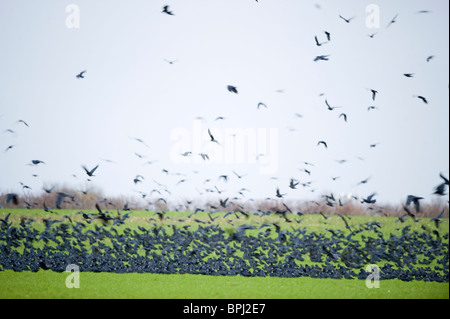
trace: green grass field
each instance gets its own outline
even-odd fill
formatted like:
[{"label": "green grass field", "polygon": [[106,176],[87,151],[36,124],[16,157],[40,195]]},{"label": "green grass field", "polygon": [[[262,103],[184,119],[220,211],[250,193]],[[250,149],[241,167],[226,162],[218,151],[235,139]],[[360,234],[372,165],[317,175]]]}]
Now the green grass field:
[{"label": "green grass field", "polygon": [[[65,282],[70,273],[64,272],[60,273],[49,270],[15,272],[11,270],[0,271],[0,299],[37,298],[123,298],[180,299],[324,299],[449,299],[449,283],[442,283],[421,281],[381,280],[379,288],[366,288],[365,280],[349,279],[319,279],[306,277],[294,278],[264,277],[218,276],[175,274],[171,275],[132,273],[125,274],[81,272],[79,276],[80,280],[80,288],[67,288]],[[222,218],[218,212],[219,218],[213,222],[230,231],[239,224],[259,224],[276,221],[282,228],[305,227],[309,231],[327,233],[327,229],[336,229],[345,230],[345,225],[338,216],[331,216],[326,220],[320,215],[295,216],[290,224],[286,222],[278,216],[267,216],[263,217],[253,216],[248,219]],[[188,213],[168,212],[163,220],[159,220],[152,212],[131,212],[131,216],[123,226],[134,230],[139,226],[150,227],[152,223],[166,226],[169,232],[171,225],[191,225],[194,229],[198,224],[187,218]],[[354,216],[349,219],[352,226],[371,221],[381,222],[383,233],[400,233],[403,226],[410,225],[412,229],[434,228],[433,223],[425,217],[418,222],[408,220],[402,224],[396,221],[397,217],[372,217]],[[74,220],[82,220],[81,215],[76,215],[76,211],[65,210],[54,213],[46,213],[41,210],[20,210],[2,209],[0,213],[0,219],[11,213],[10,222],[19,223],[21,217],[33,218],[37,222],[35,227],[39,227],[44,218],[60,219],[66,214]],[[443,235],[448,233],[449,225],[447,218],[441,223],[439,232]],[[208,222],[209,216],[205,213],[199,213],[194,218]],[[88,227],[93,227],[99,221],[95,221]]]},{"label": "green grass field", "polygon": [[177,299],[410,299],[449,299],[449,283],[423,282],[405,282],[397,279],[380,281],[380,288],[367,288],[364,280],[356,280],[315,279],[307,277],[299,278],[220,276],[188,275],[136,274],[99,273],[81,272],[79,276],[80,288],[66,288],[67,272],[59,273],[48,270],[41,270],[35,273],[29,272],[16,272],[8,270],[0,272],[0,298],[24,298],[28,299],[39,298],[97,298],[106,298],[110,299],[123,298]]}]

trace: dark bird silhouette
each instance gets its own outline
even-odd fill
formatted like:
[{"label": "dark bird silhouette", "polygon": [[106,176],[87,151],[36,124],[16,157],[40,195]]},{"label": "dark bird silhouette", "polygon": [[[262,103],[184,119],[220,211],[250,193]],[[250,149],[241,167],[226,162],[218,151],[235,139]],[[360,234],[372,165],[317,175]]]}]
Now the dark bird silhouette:
[{"label": "dark bird silhouette", "polygon": [[214,143],[221,144],[216,140],[215,139],[210,130],[211,129],[208,129],[208,133],[211,140],[211,142],[216,142]]},{"label": "dark bird silhouette", "polygon": [[315,63],[317,61],[327,61],[329,60],[328,56],[329,58],[329,55],[318,55],[320,56],[316,56],[314,59]]},{"label": "dark bird silhouette", "polygon": [[368,111],[378,109],[376,106],[369,106],[368,109]]},{"label": "dark bird silhouette", "polygon": [[5,149],[5,153],[6,152],[13,148],[15,145],[10,145]]},{"label": "dark bird silhouette", "polygon": [[428,56],[426,60],[428,62],[430,62],[433,58],[434,60],[434,56],[432,55],[430,56]]},{"label": "dark bird silhouette", "polygon": [[325,148],[328,148],[327,143],[324,141],[322,140],[318,142],[317,145],[318,146],[321,144],[323,144]]},{"label": "dark bird silhouette", "polygon": [[32,165],[45,164],[45,162],[40,160],[32,160],[31,163]]},{"label": "dark bird silhouette", "polygon": [[171,64],[171,65],[179,61],[177,60],[170,60],[164,59],[167,63]]},{"label": "dark bird silhouette", "polygon": [[260,109],[260,107],[264,107],[267,108],[267,105],[265,103],[259,102],[257,106],[257,109]]},{"label": "dark bird silhouette", "polygon": [[374,193],[370,195],[366,198],[363,198],[361,202],[362,203],[374,204],[376,201],[377,200],[372,198],[377,194],[375,193]]},{"label": "dark bird silhouette", "polygon": [[426,104],[428,104],[428,100],[423,96],[419,96],[421,95],[417,96],[413,96],[419,98],[420,99]]},{"label": "dark bird silhouette", "polygon": [[330,105],[327,100],[328,99],[325,99],[325,103],[328,109],[329,110],[331,111],[335,109],[336,108],[343,108],[340,106],[333,106],[335,107],[330,106]]},{"label": "dark bird silhouette", "polygon": [[347,115],[344,113],[342,113],[338,116],[340,117],[338,118],[343,117],[345,122],[347,122]]},{"label": "dark bird silhouette", "polygon": [[16,122],[21,123],[28,127],[30,126],[23,120],[21,119]]},{"label": "dark bird silhouette", "polygon": [[394,23],[396,23],[396,20],[398,16],[398,14],[396,14],[391,20],[388,24],[386,28],[387,28],[393,24]]},{"label": "dark bird silhouette", "polygon": [[449,179],[444,176],[443,173],[441,173],[439,174],[440,178],[442,178],[444,180],[444,184],[449,185]]},{"label": "dark bird silhouette", "polygon": [[403,74],[404,76],[409,78],[414,77],[414,73],[405,73]]},{"label": "dark bird silhouette", "polygon": [[326,31],[324,31],[325,35],[326,33],[327,41],[331,41],[331,36],[330,32]]},{"label": "dark bird silhouette", "polygon": [[300,182],[293,180],[295,179],[291,179],[290,182],[289,187],[292,189],[296,189],[296,187],[299,183]]},{"label": "dark bird silhouette", "polygon": [[357,185],[364,184],[365,184],[369,181],[370,177],[367,178],[359,182]]},{"label": "dark bird silhouette", "polygon": [[346,23],[350,23],[355,17],[347,18],[349,19],[346,18],[341,15],[338,16],[346,22]]},{"label": "dark bird silhouette", "polygon": [[317,46],[321,46],[323,44],[327,42],[319,42],[318,38],[317,37],[316,35],[315,38],[315,42]]},{"label": "dark bird silhouette", "polygon": [[403,205],[403,208],[404,210],[407,214],[409,216],[415,220],[415,216],[407,207]]},{"label": "dark bird silhouette", "polygon": [[95,166],[94,168],[90,170],[86,168],[87,167],[83,165],[82,167],[85,171],[86,173],[89,177],[93,177],[95,175],[93,175],[95,171],[98,167],[100,165]]},{"label": "dark bird silhouette", "polygon": [[162,13],[165,13],[169,15],[174,15],[174,14],[171,10],[170,12],[169,5],[165,5],[163,8]]},{"label": "dark bird silhouette", "polygon": [[238,94],[238,92],[237,87],[230,85],[227,86],[228,91],[233,93]]},{"label": "dark bird silhouette", "polygon": [[416,212],[420,212],[420,205],[419,201],[424,198],[423,197],[419,197],[414,195],[408,195],[406,201],[405,205],[408,206],[412,203],[413,203],[415,208]]},{"label": "dark bird silhouette", "polygon": [[19,198],[17,194],[15,193],[10,193],[6,195],[6,203],[12,202],[14,205],[18,205]]},{"label": "dark bird silhouette", "polygon": [[279,188],[277,188],[276,191],[276,197],[281,198],[285,195],[287,194],[281,194]]},{"label": "dark bird silhouette", "polygon": [[84,73],[88,72],[85,70],[84,70],[82,71],[78,74],[77,73],[76,78],[80,79],[85,78]]},{"label": "dark bird silhouette", "polygon": [[375,100],[376,96],[376,94],[379,92],[377,90],[371,89],[370,90],[372,93],[372,100]]}]

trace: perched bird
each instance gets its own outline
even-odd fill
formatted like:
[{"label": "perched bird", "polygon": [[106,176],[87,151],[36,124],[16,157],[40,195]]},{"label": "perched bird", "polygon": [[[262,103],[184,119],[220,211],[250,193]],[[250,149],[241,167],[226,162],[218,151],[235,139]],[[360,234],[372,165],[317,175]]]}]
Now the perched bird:
[{"label": "perched bird", "polygon": [[230,85],[227,86],[228,91],[233,93],[238,94],[237,87]]},{"label": "perched bird", "polygon": [[77,73],[76,78],[80,79],[84,78],[84,73],[88,72],[85,70],[83,71],[81,71],[78,75]]},{"label": "perched bird", "polygon": [[174,14],[173,12],[169,10],[169,5],[167,5],[163,6],[162,14],[163,13],[165,13],[169,15],[174,15]]}]

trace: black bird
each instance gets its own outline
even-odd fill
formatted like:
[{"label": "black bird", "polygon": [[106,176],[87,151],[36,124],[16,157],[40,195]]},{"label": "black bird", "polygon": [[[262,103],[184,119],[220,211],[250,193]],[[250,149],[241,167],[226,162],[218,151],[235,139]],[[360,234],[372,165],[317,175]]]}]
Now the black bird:
[{"label": "black bird", "polygon": [[45,164],[45,162],[40,160],[33,160],[30,162],[34,165],[43,164]]},{"label": "black bird", "polygon": [[24,123],[23,124],[28,127],[30,126],[23,120],[21,119],[16,122],[20,123]]},{"label": "black bird", "polygon": [[444,183],[442,183],[437,186],[436,185],[435,192],[433,194],[439,195],[441,196],[445,196],[446,194],[446,189],[447,185]]},{"label": "black bird", "polygon": [[299,183],[300,182],[293,180],[295,179],[291,179],[290,182],[289,187],[292,189],[296,189],[296,187]]},{"label": "black bird", "polygon": [[319,42],[318,38],[317,37],[316,35],[315,37],[315,41],[317,46],[320,46],[326,42]]},{"label": "black bird", "polygon": [[445,177],[441,172],[439,175],[444,181],[444,184],[449,185],[449,179]]},{"label": "black bird", "polygon": [[281,194],[279,188],[277,188],[276,191],[276,197],[281,198],[285,195],[287,194]]},{"label": "black bird", "polygon": [[415,220],[415,216],[407,207],[403,205],[403,208],[407,214],[409,216]]},{"label": "black bird", "polygon": [[368,111],[376,109],[379,109],[375,106],[369,106],[368,109]]},{"label": "black bird", "polygon": [[413,96],[419,98],[420,99],[426,104],[428,104],[428,100],[423,96]]},{"label": "black bird", "polygon": [[10,193],[6,195],[6,203],[9,203],[11,200],[14,205],[18,205],[18,198],[19,198],[17,194],[13,193]]},{"label": "black bird", "polygon": [[230,85],[227,86],[228,91],[233,93],[238,94],[237,87]]},{"label": "black bird", "polygon": [[372,93],[372,100],[375,100],[376,96],[376,94],[379,92],[373,89],[370,89]]},{"label": "black bird", "polygon": [[208,129],[208,133],[210,137],[211,141],[212,142],[216,142],[214,143],[221,144],[216,140],[215,139],[210,130],[211,129]]},{"label": "black bird", "polygon": [[95,166],[92,170],[87,169],[86,166],[82,166],[82,167],[85,171],[86,173],[89,177],[93,177],[95,175],[93,175],[95,171],[98,167],[100,165]]},{"label": "black bird", "polygon": [[350,18],[348,19],[344,17],[341,15],[338,16],[346,22],[346,23],[350,23],[355,17]]},{"label": "black bird", "polygon": [[177,60],[170,60],[164,59],[167,63],[171,64],[171,65],[179,61]]},{"label": "black bird", "polygon": [[345,122],[347,122],[347,115],[344,113],[342,113],[338,116],[340,117],[338,118],[343,117]]},{"label": "black bird", "polygon": [[370,177],[367,178],[359,182],[357,185],[362,184],[366,184],[370,178]]},{"label": "black bird", "polygon": [[395,23],[398,16],[398,14],[396,14],[394,18],[393,17],[389,23],[386,28],[390,26],[391,24]]},{"label": "black bird", "polygon": [[363,203],[374,204],[376,201],[377,200],[372,198],[377,194],[375,193],[374,193],[370,195],[366,198],[363,198],[361,203]]},{"label": "black bird", "polygon": [[340,106],[333,106],[335,107],[330,106],[327,100],[328,99],[325,99],[325,103],[327,106],[328,110],[332,111],[333,110],[336,108],[343,108]]},{"label": "black bird", "polygon": [[329,32],[328,31],[324,31],[324,32],[326,35],[328,41],[331,41],[331,36]]},{"label": "black bird", "polygon": [[329,148],[327,147],[327,143],[324,141],[322,140],[318,142],[317,145],[318,147],[321,143],[322,144],[326,147],[324,148]]},{"label": "black bird", "polygon": [[424,198],[412,195],[408,195],[406,201],[405,205],[408,206],[409,206],[411,202],[413,203],[415,208],[416,212],[419,212],[420,210],[420,205],[419,201]]},{"label": "black bird", "polygon": [[435,227],[438,228],[439,228],[439,223],[441,222],[440,219],[442,218],[445,211],[444,208],[439,215],[437,217],[430,219],[430,221],[435,223]]},{"label": "black bird", "polygon": [[5,153],[6,152],[13,148],[15,145],[10,145],[5,149]]},{"label": "black bird", "polygon": [[86,73],[86,70],[83,71],[81,71],[78,75],[77,73],[76,78],[80,79],[84,78],[84,73]]},{"label": "black bird", "polygon": [[257,109],[260,109],[260,107],[264,107],[267,108],[267,105],[265,103],[259,102],[257,106]]},{"label": "black bird", "polygon": [[174,14],[173,12],[169,10],[169,5],[165,5],[163,8],[162,13],[165,13],[169,15],[174,15]]},{"label": "black bird", "polygon": [[314,59],[315,63],[317,61],[327,61],[329,60],[328,56],[329,58],[329,55],[318,55],[320,56],[316,56]]},{"label": "black bird", "polygon": [[403,74],[404,76],[409,78],[414,77],[414,73],[405,73]]},{"label": "black bird", "polygon": [[435,57],[432,55],[430,56],[428,56],[426,60],[428,62],[429,62]]}]

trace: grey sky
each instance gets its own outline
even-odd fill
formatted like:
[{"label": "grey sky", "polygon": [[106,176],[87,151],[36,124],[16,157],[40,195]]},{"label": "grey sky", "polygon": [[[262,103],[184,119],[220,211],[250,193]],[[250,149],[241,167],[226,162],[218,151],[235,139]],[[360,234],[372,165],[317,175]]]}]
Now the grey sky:
[{"label": "grey sky", "polygon": [[[222,196],[235,196],[242,187],[249,189],[248,198],[274,197],[277,186],[290,199],[313,199],[325,193],[367,195],[376,191],[379,202],[400,203],[409,193],[433,199],[433,188],[440,183],[439,173],[449,174],[449,101],[448,97],[449,35],[448,1],[363,1],[235,0],[163,1],[0,1],[0,163],[1,167],[0,192],[22,192],[20,181],[40,193],[42,185],[65,184],[81,189],[94,186],[110,195],[148,193],[160,183],[168,187],[175,198],[192,198],[215,186],[226,191]],[[259,162],[245,154],[243,163],[226,163],[227,131],[267,132],[277,129],[276,146],[266,136],[257,141],[267,149]],[[185,145],[187,151],[222,152],[222,157],[203,162],[196,152],[190,158],[174,157]],[[376,4],[380,11],[380,28],[368,29],[366,22],[368,4]],[[80,11],[80,28],[67,28],[68,4],[76,4]],[[97,166],[96,176],[89,183],[81,166]],[[310,187],[288,188],[290,178],[312,183]],[[265,161],[272,161],[277,169],[269,174],[260,173]],[[325,30],[331,33],[331,42],[316,46],[314,37],[326,42]],[[169,4],[174,16],[161,13],[164,4]],[[195,128],[201,124],[202,140],[195,140]],[[36,166],[26,165],[35,158],[47,163]],[[329,61],[313,61],[317,55],[329,55]],[[209,142],[208,127],[220,144]],[[237,86],[238,95],[227,91],[227,85]],[[333,106],[343,106],[332,111],[327,110],[325,99]],[[145,178],[135,186],[132,180],[139,174]],[[74,77],[83,70],[87,70],[84,80]],[[224,174],[229,176],[228,184],[217,178]],[[414,95],[424,95],[429,103],[425,104]],[[328,149],[317,145],[319,140],[327,141]],[[379,91],[374,102],[370,88]],[[354,19],[347,24],[339,15]],[[256,109],[259,102],[265,103],[267,108]],[[357,185],[360,181],[369,177],[368,184]],[[386,27],[397,13],[396,23]],[[348,123],[338,116],[346,112]],[[18,122],[19,118],[25,120],[29,127]],[[148,147],[133,139],[141,138]],[[239,180],[233,171],[245,176]],[[379,109],[367,111],[372,104]],[[411,79],[403,73],[415,73]],[[226,119],[214,121],[220,115]],[[180,179],[188,180],[177,185]]]}]

